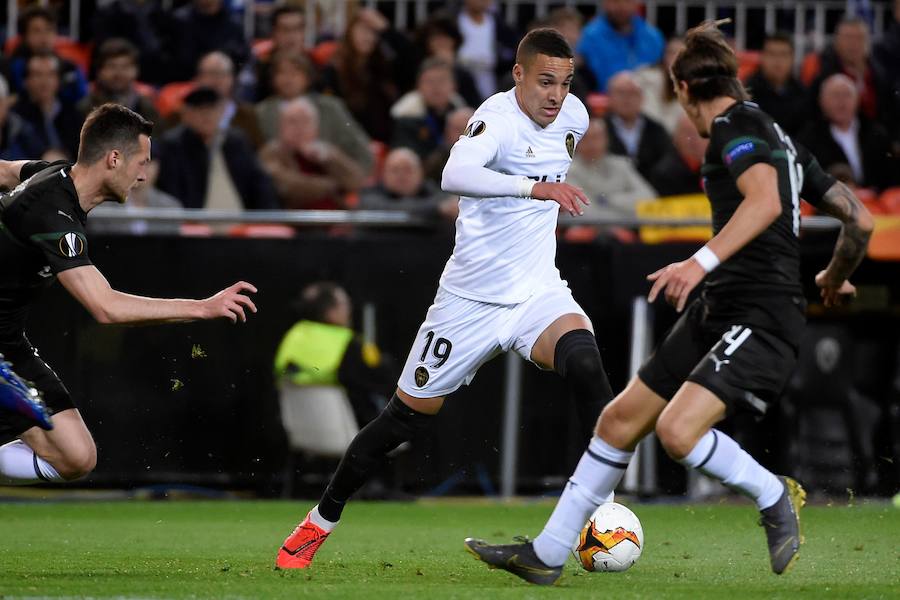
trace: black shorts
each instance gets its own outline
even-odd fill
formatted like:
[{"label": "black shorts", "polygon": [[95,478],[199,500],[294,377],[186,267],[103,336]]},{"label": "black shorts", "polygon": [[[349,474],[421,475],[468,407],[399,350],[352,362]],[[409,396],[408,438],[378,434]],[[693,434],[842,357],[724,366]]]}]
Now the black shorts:
[{"label": "black shorts", "polygon": [[[30,382],[42,393],[43,399],[51,415],[72,408],[76,408],[69,392],[56,374],[40,357],[37,351],[22,333],[21,337],[10,339],[0,339],[0,352],[6,361],[12,364],[13,371],[25,380]],[[14,438],[33,426],[31,422],[19,415],[0,415],[0,444]]]},{"label": "black shorts", "polygon": [[738,316],[725,320],[711,317],[706,302],[701,298],[693,302],[638,372],[640,378],[652,391],[669,401],[686,381],[694,382],[713,393],[726,404],[728,415],[743,409],[763,415],[770,404],[778,399],[794,370],[797,360],[797,346],[758,326],[742,324]]}]

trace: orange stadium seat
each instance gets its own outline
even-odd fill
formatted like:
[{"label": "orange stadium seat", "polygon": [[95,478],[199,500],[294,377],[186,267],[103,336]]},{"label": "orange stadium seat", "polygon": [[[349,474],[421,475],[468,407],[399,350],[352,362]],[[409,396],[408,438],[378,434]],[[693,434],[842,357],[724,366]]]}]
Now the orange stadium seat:
[{"label": "orange stadium seat", "polygon": [[760,61],[760,54],[758,51],[746,50],[744,51],[737,51],[737,57],[739,62],[738,69],[738,77],[742,82],[751,76],[757,69]]},{"label": "orange stadium seat", "polygon": [[801,66],[800,77],[801,81],[805,86],[809,86],[811,84],[818,74],[820,69],[820,58],[818,54],[813,51],[805,56]]},{"label": "orange stadium seat", "polygon": [[895,215],[900,214],[900,187],[893,187],[883,191],[879,198],[879,203],[886,213]]},{"label": "orange stadium seat", "polygon": [[608,108],[608,96],[599,92],[592,92],[587,95],[586,100],[587,107],[591,115],[591,116],[601,118],[605,116]]},{"label": "orange stadium seat", "polygon": [[327,40],[329,41],[324,41],[315,46],[310,52],[310,57],[317,66],[322,67],[328,65],[331,61],[338,47],[338,42],[333,40]]},{"label": "orange stadium seat", "polygon": [[[81,43],[64,36],[57,36],[54,51],[61,57],[75,64],[86,74],[89,72],[93,43]],[[5,55],[9,56],[18,47],[21,42],[21,38],[17,35],[6,40],[3,49]]]},{"label": "orange stadium seat", "polygon": [[266,38],[268,39],[255,39],[252,45],[252,53],[257,58],[263,59],[267,57],[271,54],[273,47],[273,40]]},{"label": "orange stadium seat", "polygon": [[164,85],[159,91],[156,97],[155,105],[157,110],[163,118],[168,117],[179,109],[185,96],[197,85],[191,81],[185,82],[175,82]]}]

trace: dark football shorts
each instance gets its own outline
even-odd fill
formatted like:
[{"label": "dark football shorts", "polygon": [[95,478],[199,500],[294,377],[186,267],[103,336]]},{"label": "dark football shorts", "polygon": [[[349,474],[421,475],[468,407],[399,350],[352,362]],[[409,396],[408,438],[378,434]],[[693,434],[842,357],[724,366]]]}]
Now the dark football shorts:
[{"label": "dark football shorts", "polygon": [[[10,339],[0,339],[0,352],[6,361],[12,364],[12,370],[23,379],[31,383],[42,393],[43,399],[51,415],[72,408],[76,408],[69,392],[56,374],[40,357],[23,333],[21,337]],[[0,443],[5,443],[35,425],[20,415],[0,415]]]},{"label": "dark football shorts", "polygon": [[778,336],[754,326],[742,324],[739,319],[719,320],[710,317],[707,305],[701,298],[692,303],[638,372],[640,379],[654,392],[669,401],[686,381],[693,382],[712,392],[726,404],[728,414],[747,410],[760,415],[765,413],[769,405],[778,399],[792,374],[797,362],[797,352],[794,346]]}]

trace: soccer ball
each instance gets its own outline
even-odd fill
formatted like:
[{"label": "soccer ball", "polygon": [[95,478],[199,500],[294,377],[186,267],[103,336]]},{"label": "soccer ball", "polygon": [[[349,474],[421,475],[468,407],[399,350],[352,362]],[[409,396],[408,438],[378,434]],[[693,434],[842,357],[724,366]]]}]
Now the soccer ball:
[{"label": "soccer ball", "polygon": [[613,502],[609,502],[598,507],[584,527],[573,550],[574,556],[586,571],[624,571],[631,567],[640,557],[644,543],[644,537],[641,523],[636,515],[623,505]]}]

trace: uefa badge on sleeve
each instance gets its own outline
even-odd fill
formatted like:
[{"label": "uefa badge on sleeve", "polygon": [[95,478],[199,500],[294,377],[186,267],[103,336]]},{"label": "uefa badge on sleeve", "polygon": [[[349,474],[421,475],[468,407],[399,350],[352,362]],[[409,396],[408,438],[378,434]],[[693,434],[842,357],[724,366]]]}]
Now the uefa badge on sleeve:
[{"label": "uefa badge on sleeve", "polygon": [[69,232],[62,235],[58,241],[58,248],[61,255],[68,258],[73,258],[83,255],[85,248],[85,243],[83,238],[78,234],[74,232]]}]

